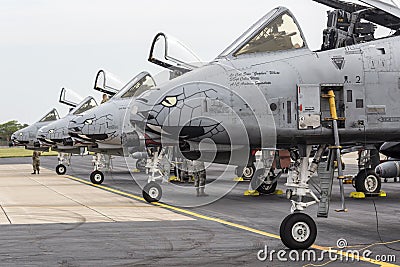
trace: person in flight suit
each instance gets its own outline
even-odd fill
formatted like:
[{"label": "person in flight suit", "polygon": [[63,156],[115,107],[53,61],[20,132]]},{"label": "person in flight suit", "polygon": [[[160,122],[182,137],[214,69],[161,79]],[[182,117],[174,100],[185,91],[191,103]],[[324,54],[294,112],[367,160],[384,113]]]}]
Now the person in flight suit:
[{"label": "person in flight suit", "polygon": [[38,175],[39,174],[40,168],[40,159],[41,153],[38,151],[33,151],[32,160],[33,169],[33,173],[31,174],[36,174],[36,171]]}]

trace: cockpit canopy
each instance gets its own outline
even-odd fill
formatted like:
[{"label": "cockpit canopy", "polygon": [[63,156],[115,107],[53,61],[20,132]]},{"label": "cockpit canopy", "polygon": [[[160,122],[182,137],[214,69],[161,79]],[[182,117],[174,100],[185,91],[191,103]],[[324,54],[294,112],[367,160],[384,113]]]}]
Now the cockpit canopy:
[{"label": "cockpit canopy", "polygon": [[294,17],[288,9],[283,7],[279,7],[274,9],[257,22],[223,52],[219,57],[229,56],[233,56],[235,57],[246,54],[282,51],[303,48],[307,46],[300,28]]},{"label": "cockpit canopy", "polygon": [[70,114],[77,115],[78,115],[97,106],[97,103],[94,98],[89,96],[90,97],[87,97],[79,104],[72,110],[71,110]]},{"label": "cockpit canopy", "polygon": [[188,72],[203,65],[202,60],[190,49],[179,40],[171,36],[161,32],[157,34],[154,38],[151,46],[149,58],[148,60],[153,63],[168,69],[176,73],[172,76],[179,76],[184,73]]},{"label": "cockpit canopy", "polygon": [[54,121],[59,119],[59,115],[56,109],[53,109],[49,112],[43,117],[38,121],[40,122],[45,122]]},{"label": "cockpit canopy", "polygon": [[107,71],[103,70],[99,70],[96,76],[95,80],[94,89],[103,93],[105,93],[113,96],[114,95],[123,87],[123,83],[113,74]]},{"label": "cockpit canopy", "polygon": [[143,93],[145,91],[153,88],[157,85],[156,84],[154,80],[150,74],[146,72],[142,72],[136,76],[121,89],[113,98],[127,98],[136,97]]}]

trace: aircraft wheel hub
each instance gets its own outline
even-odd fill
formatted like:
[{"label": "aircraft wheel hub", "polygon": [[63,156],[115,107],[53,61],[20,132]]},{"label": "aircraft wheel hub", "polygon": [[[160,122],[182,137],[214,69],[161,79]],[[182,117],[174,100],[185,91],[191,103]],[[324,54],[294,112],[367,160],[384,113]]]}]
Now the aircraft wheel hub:
[{"label": "aircraft wheel hub", "polygon": [[310,234],[310,229],[308,225],[306,223],[302,222],[298,222],[292,226],[292,235],[295,240],[299,242],[303,242],[309,238]]},{"label": "aircraft wheel hub", "polygon": [[243,176],[248,177],[252,177],[254,173],[254,169],[251,167],[245,167],[243,172]]},{"label": "aircraft wheel hub", "polygon": [[153,187],[149,189],[149,193],[148,191],[150,197],[156,199],[159,195],[159,190],[155,187]]},{"label": "aircraft wheel hub", "polygon": [[377,180],[378,178],[373,175],[369,175],[365,180],[365,187],[368,191],[369,192],[374,192],[377,188],[378,184]]},{"label": "aircraft wheel hub", "polygon": [[102,176],[100,174],[96,174],[95,176],[94,174],[94,180],[98,182],[102,180]]}]

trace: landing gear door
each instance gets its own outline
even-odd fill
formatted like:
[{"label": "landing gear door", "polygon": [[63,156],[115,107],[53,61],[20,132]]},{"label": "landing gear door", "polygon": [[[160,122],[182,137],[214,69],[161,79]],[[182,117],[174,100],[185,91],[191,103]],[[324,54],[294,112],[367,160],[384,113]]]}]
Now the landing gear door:
[{"label": "landing gear door", "polygon": [[315,84],[301,84],[297,86],[297,92],[298,114],[298,129],[303,130],[309,129],[313,129],[317,128],[321,126],[320,109],[320,86]]},{"label": "landing gear door", "polygon": [[97,74],[95,80],[94,89],[103,93],[105,93],[112,96],[116,94],[123,86],[123,83],[111,73],[104,70],[100,70]]},{"label": "landing gear door", "polygon": [[186,46],[183,43],[176,39],[163,33],[158,33],[154,38],[152,44],[149,57],[149,61],[163,67],[171,70],[177,73],[174,75],[178,76],[182,74],[190,71],[201,66],[201,60]]}]

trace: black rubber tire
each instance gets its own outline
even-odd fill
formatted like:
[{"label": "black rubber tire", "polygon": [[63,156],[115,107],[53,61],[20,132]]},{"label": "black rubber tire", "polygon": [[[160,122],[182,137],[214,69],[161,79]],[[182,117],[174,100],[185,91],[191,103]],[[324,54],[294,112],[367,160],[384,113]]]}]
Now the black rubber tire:
[{"label": "black rubber tire", "polygon": [[[298,250],[299,249],[306,249],[310,247],[314,242],[317,236],[317,228],[315,223],[313,219],[309,215],[302,213],[294,213],[287,216],[282,222],[280,226],[280,236],[283,243],[286,246],[290,249]],[[295,229],[298,229],[297,232],[299,236],[303,235],[305,228],[301,227],[307,225],[308,237],[303,237],[306,239],[303,241],[299,241],[300,236],[297,239],[292,235],[295,234]],[[307,231],[305,235],[307,236]]]},{"label": "black rubber tire", "polygon": [[101,171],[97,170],[93,171],[90,175],[90,179],[93,184],[101,184],[104,180],[104,175]]},{"label": "black rubber tire", "polygon": [[255,165],[253,163],[252,165],[244,167],[240,166],[236,167],[235,170],[235,175],[238,175],[236,176],[241,177],[246,180],[251,180],[254,175],[256,171]]},{"label": "black rubber tire", "polygon": [[142,172],[146,171],[146,169],[147,159],[145,158],[141,158],[143,159],[138,159],[136,162],[136,169],[137,169]]},{"label": "black rubber tire", "polygon": [[355,189],[356,187],[356,179],[354,176],[352,179],[352,185]]},{"label": "black rubber tire", "polygon": [[[372,169],[363,169],[365,170],[360,170],[360,171],[354,179],[355,179],[355,187],[357,192],[361,192],[369,194],[374,193],[379,193],[381,189],[381,180]],[[370,184],[373,183],[372,185]]]},{"label": "black rubber tire", "polygon": [[[260,184],[256,190],[260,193],[263,194],[271,194],[275,192],[277,185],[277,181],[276,181],[270,185],[268,185],[264,183]],[[254,175],[255,178],[259,177],[261,178],[259,179],[262,179],[263,177],[260,177],[264,175],[264,170],[263,168],[257,170]],[[266,177],[264,177],[264,179],[265,182]]]},{"label": "black rubber tire", "polygon": [[158,184],[154,182],[149,182],[151,183],[146,184],[142,192],[143,197],[147,202],[151,203],[153,202],[157,202],[161,199],[162,195],[162,190],[159,184]]},{"label": "black rubber tire", "polygon": [[65,165],[61,164],[58,164],[56,167],[56,173],[59,175],[63,175],[65,174],[67,169]]}]

